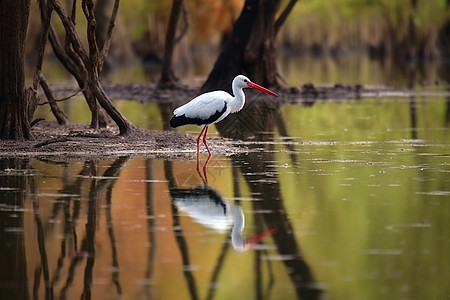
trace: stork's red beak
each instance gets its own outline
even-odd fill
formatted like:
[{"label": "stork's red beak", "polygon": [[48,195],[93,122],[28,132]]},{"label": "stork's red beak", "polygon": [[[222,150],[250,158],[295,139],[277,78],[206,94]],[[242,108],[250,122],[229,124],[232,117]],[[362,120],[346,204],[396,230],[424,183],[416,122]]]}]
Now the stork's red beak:
[{"label": "stork's red beak", "polygon": [[250,81],[247,82],[248,87],[259,90],[266,93],[275,96],[279,96],[274,92],[257,84]]}]

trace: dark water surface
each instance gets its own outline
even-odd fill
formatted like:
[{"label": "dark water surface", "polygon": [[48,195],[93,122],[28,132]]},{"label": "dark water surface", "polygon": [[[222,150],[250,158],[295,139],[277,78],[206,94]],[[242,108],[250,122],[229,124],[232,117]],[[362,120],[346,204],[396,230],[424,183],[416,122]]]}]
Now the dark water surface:
[{"label": "dark water surface", "polygon": [[[0,212],[1,232],[0,255],[0,284],[2,299],[49,298],[80,299],[319,299],[324,296],[333,299],[450,299],[450,160],[449,101],[442,97],[404,98],[400,97],[317,103],[311,107],[292,104],[282,106],[248,103],[245,110],[225,120],[209,132],[238,140],[250,152],[229,157],[214,154],[205,169],[208,182],[204,184],[196,169],[196,161],[170,161],[126,156],[106,161],[54,160],[47,158],[0,159]],[[191,127],[187,131],[198,133],[198,129]],[[201,154],[202,164],[207,154]]]}]

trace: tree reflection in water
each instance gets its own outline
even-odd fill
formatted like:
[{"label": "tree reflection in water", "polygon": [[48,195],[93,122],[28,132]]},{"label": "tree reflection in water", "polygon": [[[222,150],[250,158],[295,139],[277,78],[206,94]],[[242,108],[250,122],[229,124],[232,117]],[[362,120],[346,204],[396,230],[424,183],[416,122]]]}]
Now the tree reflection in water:
[{"label": "tree reflection in water", "polygon": [[24,236],[24,208],[25,192],[27,189],[27,174],[30,170],[28,159],[12,158],[14,159],[0,159],[0,189],[2,197],[0,204],[0,299],[28,299],[29,297],[25,245]]},{"label": "tree reflection in water", "polygon": [[[0,185],[2,193],[0,216],[2,227],[0,249],[1,266],[0,271],[1,299],[28,299],[31,293],[36,299],[45,290],[45,299],[73,297],[75,280],[82,278],[81,299],[93,298],[92,286],[96,261],[98,257],[95,241],[99,231],[100,213],[104,207],[107,232],[111,257],[111,281],[117,296],[123,295],[123,282],[119,270],[120,264],[114,225],[111,208],[112,190],[129,157],[119,157],[101,175],[99,161],[86,161],[76,176],[71,175],[71,165],[64,162],[57,166],[63,168],[62,187],[58,192],[60,196],[52,202],[51,217],[45,220],[41,213],[41,204],[36,177],[28,159],[1,160]],[[270,143],[248,144],[251,149],[265,147],[262,151],[252,151],[248,154],[232,157],[234,205],[223,203],[223,207],[230,211],[233,206],[238,211],[240,207],[239,201],[242,197],[238,178],[244,178],[253,198],[264,197],[259,201],[252,201],[256,232],[264,232],[258,238],[272,234],[279,256],[292,258],[283,261],[286,272],[294,285],[299,299],[318,299],[323,292],[317,286],[311,270],[303,257],[281,197],[281,189],[277,171],[273,165],[266,163],[274,161],[273,130],[276,125],[281,135],[288,137],[282,120],[278,115],[277,107],[249,105],[243,113],[231,116],[216,127],[224,136],[227,128],[232,130],[235,139],[246,140],[251,136],[260,135],[256,138]],[[148,159],[145,166],[146,174],[146,196],[145,200],[148,241],[149,242],[145,280],[142,296],[150,299],[153,295],[157,244],[155,224],[153,160]],[[187,239],[180,223],[179,209],[173,201],[171,208],[173,231],[182,261],[184,276],[191,299],[198,299],[202,293],[192,268]],[[260,245],[254,251],[255,290],[257,299],[269,298],[276,279],[267,249],[260,240]],[[39,255],[38,264],[31,266],[34,276],[27,279],[27,265],[24,241],[24,208],[25,194],[31,200]],[[229,229],[216,260],[207,285],[206,299],[213,299],[216,295],[221,273],[224,269],[230,256],[230,236],[234,236],[233,229]],[[63,224],[63,234],[59,240],[57,254],[51,257],[46,241],[55,230],[58,223]],[[172,162],[164,161],[164,168],[169,190],[174,192],[177,188],[174,178]],[[235,232],[241,232],[243,224],[238,223]],[[85,227],[80,230],[79,224],[86,218]],[[291,160],[295,165],[297,157],[291,153]],[[86,215],[82,212],[84,206],[87,210]],[[50,161],[42,161],[47,164],[55,164]],[[85,206],[82,200],[88,198]],[[271,228],[278,229],[274,234]],[[269,212],[260,215],[260,211]]]},{"label": "tree reflection in water", "polygon": [[[38,300],[41,280],[43,276],[45,291],[45,299],[51,299],[58,297],[64,299],[68,297],[68,291],[72,284],[82,261],[86,258],[86,264],[84,270],[84,286],[81,299],[91,299],[91,289],[95,259],[95,238],[98,222],[99,206],[101,197],[106,189],[106,218],[112,253],[112,278],[118,295],[122,294],[119,278],[119,268],[113,224],[110,207],[113,187],[123,166],[128,162],[129,157],[119,157],[102,175],[98,177],[98,161],[87,161],[74,181],[70,182],[68,172],[64,172],[63,188],[59,192],[62,196],[54,201],[52,214],[47,228],[42,221],[39,206],[39,197],[35,174],[28,159],[0,159],[0,188],[2,192],[0,215],[1,226],[0,255],[2,261],[0,271],[0,299],[29,299],[29,294],[26,268],[27,262],[24,243],[24,226],[23,217],[25,196],[29,194],[33,204],[33,209],[36,228],[40,262],[35,268],[33,282],[33,297]],[[56,268],[51,273],[45,242],[45,237],[53,231],[53,224],[57,222],[58,218],[62,218],[64,225],[64,234],[61,239],[60,254],[57,259]],[[77,235],[75,226],[80,216],[80,197],[84,182],[89,184],[89,197],[85,235],[78,250]],[[67,256],[72,257],[66,279],[62,278],[61,273],[64,266],[64,260]],[[65,279],[65,283],[59,292],[54,287]],[[63,164],[64,168],[68,168],[68,164]]]},{"label": "tree reflection in water", "polygon": [[[222,136],[236,140],[247,141],[255,140],[259,143],[247,143],[250,149],[249,154],[233,156],[232,158],[235,168],[239,169],[251,191],[251,195],[255,197],[262,197],[261,201],[252,201],[254,211],[270,211],[254,218],[265,224],[267,228],[277,227],[277,231],[273,237],[279,254],[283,257],[293,257],[283,260],[291,280],[296,288],[298,297],[302,299],[319,299],[323,291],[317,283],[309,266],[302,256],[300,247],[295,237],[293,228],[287,214],[281,194],[280,182],[277,171],[273,163],[275,159],[274,154],[274,134],[276,126],[282,138],[289,139],[284,122],[279,112],[279,103],[268,100],[264,95],[257,98],[251,99],[244,112],[238,115],[232,115],[215,126]],[[256,272],[261,264],[260,255],[256,251]],[[287,149],[291,156],[292,164],[296,164],[297,160],[294,152]],[[237,176],[233,180],[238,181]],[[266,181],[270,178],[270,184]],[[257,287],[257,291],[262,290]]]},{"label": "tree reflection in water", "polygon": [[155,221],[154,196],[154,185],[153,176],[154,178],[153,169],[153,163],[152,159],[146,159],[146,204],[147,226],[148,240],[151,246],[148,249],[147,269],[144,276],[145,280],[143,294],[147,300],[148,299],[152,298],[151,295],[152,278],[153,278],[156,255],[157,247],[156,238],[154,230],[155,226]]}]

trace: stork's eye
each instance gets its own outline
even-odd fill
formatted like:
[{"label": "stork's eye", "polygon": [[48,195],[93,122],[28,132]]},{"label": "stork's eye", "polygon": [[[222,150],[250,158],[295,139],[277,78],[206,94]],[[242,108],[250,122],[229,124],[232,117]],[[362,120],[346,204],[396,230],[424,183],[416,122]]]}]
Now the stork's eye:
[{"label": "stork's eye", "polygon": [[244,82],[248,82],[248,80],[246,79],[244,79]]}]

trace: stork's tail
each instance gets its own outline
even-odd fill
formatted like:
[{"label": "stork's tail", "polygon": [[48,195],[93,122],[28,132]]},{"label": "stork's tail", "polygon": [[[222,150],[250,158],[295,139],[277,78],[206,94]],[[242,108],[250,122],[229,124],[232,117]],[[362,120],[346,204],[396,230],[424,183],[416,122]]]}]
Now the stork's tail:
[{"label": "stork's tail", "polygon": [[185,125],[187,124],[186,120],[187,121],[184,115],[180,115],[182,116],[175,116],[171,118],[170,122],[170,126],[173,128],[179,127],[180,126]]}]

